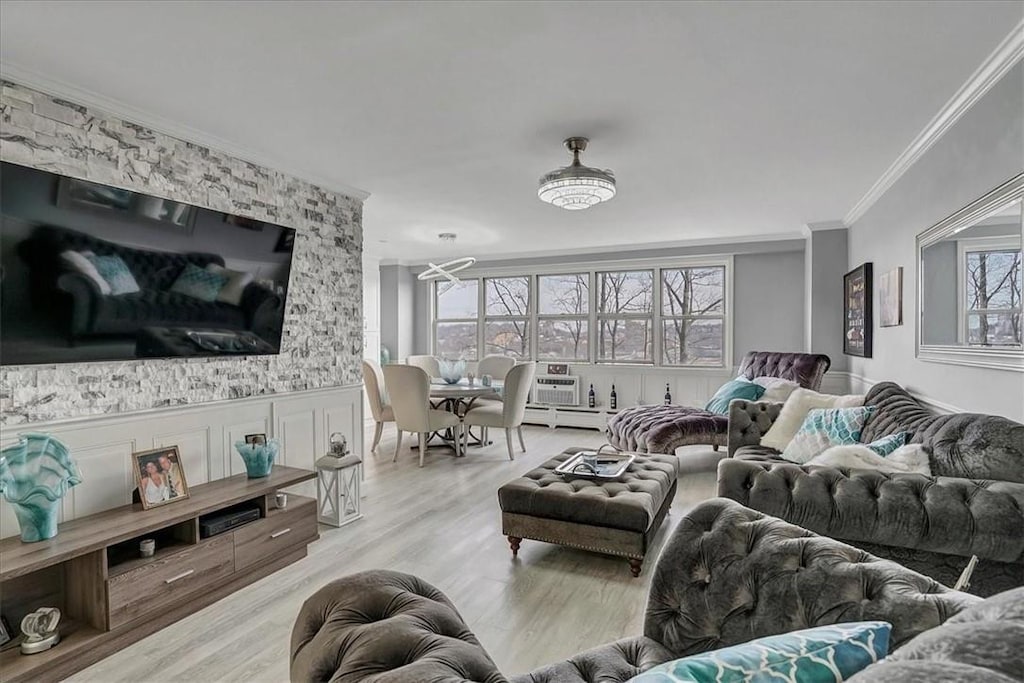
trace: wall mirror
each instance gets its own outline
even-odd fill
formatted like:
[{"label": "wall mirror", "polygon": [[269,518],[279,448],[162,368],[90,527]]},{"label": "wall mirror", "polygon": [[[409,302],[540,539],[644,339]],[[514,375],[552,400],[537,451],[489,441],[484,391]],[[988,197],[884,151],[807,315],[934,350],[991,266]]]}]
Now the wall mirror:
[{"label": "wall mirror", "polygon": [[1024,177],[1022,173],[919,235],[917,239],[918,277],[917,355],[921,360],[1024,371],[1024,347],[1022,343],[1022,286],[1022,238],[1024,234]]}]

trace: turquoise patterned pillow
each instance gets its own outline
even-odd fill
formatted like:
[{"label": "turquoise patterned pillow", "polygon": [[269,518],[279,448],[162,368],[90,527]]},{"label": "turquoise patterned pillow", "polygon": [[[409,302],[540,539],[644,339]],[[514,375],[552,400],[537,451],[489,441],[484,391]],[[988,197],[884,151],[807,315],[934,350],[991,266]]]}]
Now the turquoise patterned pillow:
[{"label": "turquoise patterned pillow", "polygon": [[215,301],[220,291],[230,278],[221,274],[208,271],[189,263],[170,288],[171,292],[180,294],[208,302]]},{"label": "turquoise patterned pillow", "polygon": [[906,432],[900,432],[880,438],[866,445],[866,447],[872,450],[882,457],[888,456],[896,450],[906,444],[909,434]]},{"label": "turquoise patterned pillow", "polygon": [[856,444],[860,442],[860,435],[866,421],[875,409],[874,405],[860,407],[825,409],[813,409],[809,411],[801,427],[782,453],[783,458],[799,464],[805,463],[832,446]]},{"label": "turquoise patterned pillow", "polygon": [[99,274],[111,288],[111,295],[120,295],[141,291],[138,284],[124,260],[118,255],[99,256],[86,254],[85,256],[94,266]]},{"label": "turquoise patterned pillow", "polygon": [[839,624],[808,629],[754,640],[747,643],[687,657],[660,665],[631,679],[632,683],[763,683],[785,681],[791,683],[840,683],[887,655],[891,623],[876,621]]},{"label": "turquoise patterned pillow", "polygon": [[766,392],[765,388],[744,378],[737,378],[723,384],[705,407],[707,411],[723,415],[728,414],[729,404],[733,399],[741,399],[756,401]]}]

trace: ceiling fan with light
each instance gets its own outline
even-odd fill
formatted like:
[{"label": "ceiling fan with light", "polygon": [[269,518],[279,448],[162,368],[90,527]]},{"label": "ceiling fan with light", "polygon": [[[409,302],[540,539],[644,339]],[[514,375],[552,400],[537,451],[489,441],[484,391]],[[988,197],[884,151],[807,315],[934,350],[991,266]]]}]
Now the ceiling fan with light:
[{"label": "ceiling fan with light", "polygon": [[573,156],[573,160],[570,165],[545,174],[540,180],[538,196],[541,200],[567,210],[581,210],[612,199],[616,193],[616,182],[613,171],[607,169],[603,170],[582,165],[579,156],[587,147],[588,139],[584,137],[570,137],[563,142],[566,147]]}]

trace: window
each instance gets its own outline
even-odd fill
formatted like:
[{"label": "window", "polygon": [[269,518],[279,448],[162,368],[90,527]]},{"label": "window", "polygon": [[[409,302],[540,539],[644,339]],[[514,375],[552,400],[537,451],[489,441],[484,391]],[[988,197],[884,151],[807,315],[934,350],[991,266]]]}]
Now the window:
[{"label": "window", "polygon": [[537,359],[562,360],[587,362],[589,358],[589,301],[590,283],[589,272],[560,275],[542,275],[538,277]]},{"label": "window", "polygon": [[599,283],[598,316],[598,361],[609,362],[632,362],[649,363],[653,361],[652,344],[653,332],[653,271],[649,270],[608,272],[598,273]]},{"label": "window", "polygon": [[662,365],[724,366],[725,288],[725,266],[672,269],[661,270]]},{"label": "window", "polygon": [[530,358],[529,318],[530,314],[530,277],[525,277],[485,278],[485,309],[484,334],[485,354],[497,354],[526,359]]},{"label": "window", "polygon": [[962,251],[961,261],[963,289],[963,337],[967,344],[973,346],[1019,346],[1022,340],[1021,325],[1022,305],[1021,301],[1022,267],[1021,250],[1012,246],[992,246],[984,248],[967,245]]},{"label": "window", "polygon": [[434,354],[440,357],[478,360],[478,330],[479,280],[463,280],[457,283],[443,282],[435,283],[435,301]]}]

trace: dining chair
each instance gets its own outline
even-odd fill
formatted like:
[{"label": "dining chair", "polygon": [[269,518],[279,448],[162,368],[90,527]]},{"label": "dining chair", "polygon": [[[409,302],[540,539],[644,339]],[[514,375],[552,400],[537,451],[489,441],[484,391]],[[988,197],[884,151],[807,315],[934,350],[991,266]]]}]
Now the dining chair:
[{"label": "dining chair", "polygon": [[397,441],[393,462],[397,460],[402,444],[403,432],[412,432],[419,435],[419,466],[423,467],[428,437],[432,433],[450,428],[454,430],[456,456],[461,455],[460,442],[462,438],[462,425],[458,416],[447,411],[432,409],[429,401],[430,379],[424,370],[416,366],[392,364],[384,367],[383,372],[388,393],[394,413],[397,430]]},{"label": "dining chair", "polygon": [[406,357],[406,364],[410,366],[418,367],[426,372],[429,378],[440,378],[440,368],[438,358],[428,355],[411,355]]},{"label": "dining chair", "polygon": [[393,407],[386,402],[384,395],[384,378],[381,367],[376,361],[365,359],[362,362],[364,385],[372,416],[375,422],[375,432],[370,451],[375,452],[382,436],[383,427],[385,422],[395,422]]},{"label": "dining chair", "polygon": [[[463,434],[467,441],[468,428],[472,426],[501,428],[505,430],[509,459],[514,460],[512,440],[512,428],[517,430],[522,452],[527,452],[521,427],[525,416],[525,409],[536,368],[533,362],[516,363],[508,372],[504,381],[504,400],[500,403],[493,402],[484,404],[476,402],[463,417]],[[465,453],[467,444],[464,443],[463,449]]]},{"label": "dining chair", "polygon": [[[478,362],[477,377],[481,378],[485,375],[489,375],[495,380],[503,382],[507,374],[516,364],[516,359],[506,356],[494,354],[486,356]],[[497,393],[493,395],[486,395],[479,398],[478,401],[499,401],[503,400],[503,394]]]}]

